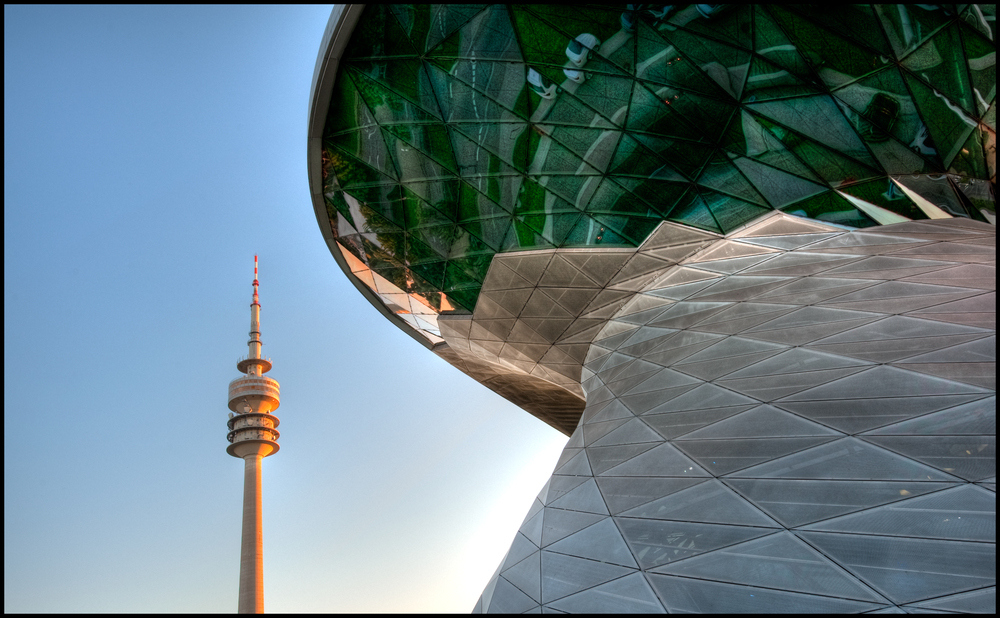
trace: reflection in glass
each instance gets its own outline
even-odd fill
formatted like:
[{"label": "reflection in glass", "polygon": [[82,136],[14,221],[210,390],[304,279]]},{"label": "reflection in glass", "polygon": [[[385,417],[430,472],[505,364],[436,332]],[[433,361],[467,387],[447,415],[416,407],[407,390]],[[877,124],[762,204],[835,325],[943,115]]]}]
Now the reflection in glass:
[{"label": "reflection in glass", "polygon": [[[432,317],[440,311],[473,309],[494,253],[558,247],[638,246],[663,219],[724,234],[773,209],[843,225],[862,227],[939,215],[987,219],[995,209],[994,197],[974,187],[995,176],[995,58],[991,9],[905,5],[812,8],[708,5],[618,9],[573,6],[373,5],[365,10],[340,64],[324,135],[323,174],[331,225],[353,272],[398,315],[425,335],[439,339]],[[933,214],[889,179],[911,186],[946,173],[973,191],[951,187],[933,199]]]}]

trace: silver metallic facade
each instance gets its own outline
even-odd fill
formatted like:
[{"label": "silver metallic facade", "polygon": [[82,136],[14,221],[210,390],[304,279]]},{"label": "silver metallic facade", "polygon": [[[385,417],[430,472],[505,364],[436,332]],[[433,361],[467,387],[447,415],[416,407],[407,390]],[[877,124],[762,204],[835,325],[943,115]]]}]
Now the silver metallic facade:
[{"label": "silver metallic facade", "polygon": [[775,213],[713,242],[698,241],[665,223],[638,252],[689,256],[645,274],[641,290],[616,306],[589,347],[581,373],[587,406],[549,481],[532,506],[505,559],[482,595],[476,611],[759,612],[854,612],[886,609],[993,612],[995,605],[995,227],[967,220],[915,222],[855,232]]},{"label": "silver metallic facade", "polygon": [[[654,24],[636,22],[632,65],[621,56],[633,39],[616,32],[590,63],[596,74],[538,101],[518,80],[502,79],[504,97],[479,84],[476,72],[519,76],[530,64],[558,80],[566,61],[561,47],[549,56],[524,33],[542,24],[553,41],[566,29],[557,17],[563,9],[433,6],[430,34],[415,36],[420,6],[337,6],[317,60],[309,119],[309,184],[320,229],[334,257],[355,286],[381,313],[435,354],[571,438],[475,609],[484,612],[995,612],[995,19],[987,7],[920,5],[931,21],[914,23],[903,6],[855,8],[908,35],[862,60],[865,28],[835,20],[792,41],[761,36],[770,8],[747,9],[755,16],[733,19],[733,42],[701,22],[694,4]],[[708,166],[667,180],[688,185],[708,206],[651,215],[634,243],[585,246],[544,236],[572,211],[525,215],[513,183],[499,184],[498,209],[482,215],[486,196],[469,191],[490,174],[536,182],[554,195],[559,182],[635,177],[637,186],[660,178],[669,165],[684,171],[690,152],[658,150],[668,166],[647,175],[652,150],[612,170],[630,130],[649,138],[652,128],[600,110],[617,99],[587,93],[623,66],[632,84],[643,80],[665,41],[676,38],[679,65],[724,86],[734,80],[748,89],[782,74],[815,73],[808,106],[801,90],[747,91],[726,104],[738,105],[742,119],[705,144],[700,134],[684,138],[689,146],[717,148],[721,175]],[[518,112],[522,93],[532,112],[516,121],[539,136],[523,170],[475,172],[496,120],[479,108]],[[902,74],[942,159],[902,137],[904,115],[878,126],[889,74]],[[609,118],[576,155],[587,165],[540,168],[573,125]],[[458,186],[474,216],[435,221],[452,244],[435,255],[413,249],[444,239],[422,220],[431,204],[447,219],[447,187]],[[445,102],[475,111],[423,119],[442,83],[460,93]],[[507,226],[490,255],[459,255],[490,234],[476,218]],[[572,215],[611,221],[581,190]],[[815,46],[801,67],[766,55]],[[455,173],[421,159],[454,148]],[[689,119],[710,134],[716,116],[697,105]],[[744,45],[725,73],[713,69],[717,54]],[[586,121],[553,113],[580,101]],[[407,82],[399,66],[440,78]],[[382,170],[385,179],[362,183],[358,170]],[[967,81],[979,95],[972,104],[957,95]],[[407,211],[391,200],[392,191],[407,192]],[[616,195],[611,211],[641,202]]]}]

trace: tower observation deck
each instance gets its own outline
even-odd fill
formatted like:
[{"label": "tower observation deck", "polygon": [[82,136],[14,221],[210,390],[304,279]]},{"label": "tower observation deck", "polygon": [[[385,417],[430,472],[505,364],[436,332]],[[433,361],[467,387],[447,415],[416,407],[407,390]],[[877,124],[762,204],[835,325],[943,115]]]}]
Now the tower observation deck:
[{"label": "tower observation deck", "polygon": [[245,466],[239,600],[238,613],[263,613],[263,566],[261,476],[261,463],[263,458],[279,451],[277,427],[280,421],[272,412],[280,406],[279,382],[265,375],[272,367],[270,360],[261,357],[259,286],[257,260],[255,255],[251,325],[248,356],[238,361],[237,368],[244,375],[230,382],[229,387],[228,406],[232,412],[228,422],[227,453],[244,460]]}]

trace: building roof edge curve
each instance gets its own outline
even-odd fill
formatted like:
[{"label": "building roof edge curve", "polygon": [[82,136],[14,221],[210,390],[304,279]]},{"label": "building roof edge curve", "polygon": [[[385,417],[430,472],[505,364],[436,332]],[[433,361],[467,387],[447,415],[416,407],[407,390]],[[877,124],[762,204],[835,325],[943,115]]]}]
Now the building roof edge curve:
[{"label": "building roof edge curve", "polygon": [[322,167],[322,138],[332,93],[336,80],[340,61],[363,11],[365,4],[334,5],[324,33],[312,80],[307,121],[307,168],[310,196],[320,231],[327,246],[337,263],[360,293],[383,315],[404,332],[430,350],[435,345],[421,337],[388,309],[374,293],[353,275],[341,252],[337,249],[335,237],[330,227],[323,192]]}]

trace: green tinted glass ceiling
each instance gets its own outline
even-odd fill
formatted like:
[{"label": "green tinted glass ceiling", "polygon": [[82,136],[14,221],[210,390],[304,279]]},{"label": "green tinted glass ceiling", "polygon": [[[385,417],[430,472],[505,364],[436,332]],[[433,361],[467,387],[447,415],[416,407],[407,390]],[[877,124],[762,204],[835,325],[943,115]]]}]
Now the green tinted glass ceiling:
[{"label": "green tinted glass ceiling", "polygon": [[[494,253],[585,246],[636,247],[664,219],[723,234],[773,209],[857,228],[929,215],[910,195],[944,172],[956,177],[948,190],[995,178],[995,19],[993,6],[868,5],[849,7],[724,7],[713,13],[690,5],[674,10],[627,11],[623,6],[375,5],[365,9],[340,63],[323,139],[323,180],[330,223],[351,270],[395,313],[433,342],[439,340],[435,315],[444,310],[472,310]],[[941,206],[952,215],[983,218],[979,208],[993,209],[992,200],[954,198]]]}]

